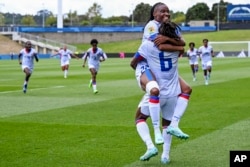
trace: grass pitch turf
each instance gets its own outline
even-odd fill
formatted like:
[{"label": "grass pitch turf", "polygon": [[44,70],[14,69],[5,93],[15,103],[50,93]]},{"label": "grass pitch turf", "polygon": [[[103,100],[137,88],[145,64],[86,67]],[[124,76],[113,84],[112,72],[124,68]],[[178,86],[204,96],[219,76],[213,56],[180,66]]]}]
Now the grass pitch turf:
[{"label": "grass pitch turf", "polygon": [[[99,93],[95,95],[88,87],[90,76],[88,69],[81,68],[82,60],[71,60],[68,78],[64,79],[57,59],[42,59],[35,65],[35,69],[30,81],[27,94],[22,94],[22,87],[24,75],[17,61],[13,60],[0,61],[0,104],[0,166],[14,166],[18,167],[49,166],[104,167],[133,166],[160,166],[160,156],[162,147],[158,146],[160,153],[148,162],[140,162],[139,158],[145,151],[145,146],[137,134],[134,122],[135,110],[143,93],[138,87],[134,76],[134,72],[129,66],[130,58],[123,59],[111,58],[102,63],[97,79]],[[202,72],[200,67],[196,83],[192,81],[191,69],[186,58],[181,58],[179,62],[180,75],[192,86],[193,90],[187,111],[181,121],[180,127],[191,136],[186,142],[173,137],[171,156],[171,162],[169,166],[178,167],[182,166],[189,167],[215,167],[229,166],[229,150],[250,150],[250,133],[248,129],[250,125],[249,99],[250,89],[250,58],[214,58],[210,85],[205,86]]]}]

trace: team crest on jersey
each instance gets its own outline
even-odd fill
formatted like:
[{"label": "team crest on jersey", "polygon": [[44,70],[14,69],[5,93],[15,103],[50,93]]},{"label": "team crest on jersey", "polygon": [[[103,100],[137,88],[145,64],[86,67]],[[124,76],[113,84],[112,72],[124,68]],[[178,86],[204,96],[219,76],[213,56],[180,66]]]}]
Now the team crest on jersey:
[{"label": "team crest on jersey", "polygon": [[155,33],[155,31],[154,27],[149,27],[149,29],[148,29],[150,34],[152,34],[154,31]]}]

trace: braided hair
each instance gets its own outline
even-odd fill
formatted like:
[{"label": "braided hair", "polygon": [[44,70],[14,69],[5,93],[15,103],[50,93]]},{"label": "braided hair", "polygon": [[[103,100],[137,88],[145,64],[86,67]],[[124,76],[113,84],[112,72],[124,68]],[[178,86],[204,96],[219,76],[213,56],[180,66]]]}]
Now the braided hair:
[{"label": "braided hair", "polygon": [[159,6],[160,5],[164,5],[164,3],[160,2],[156,2],[158,3],[155,3],[152,7],[150,11],[150,16],[147,22],[146,21],[146,25],[149,21],[154,20],[154,14],[153,16],[155,8]]},{"label": "braided hair", "polygon": [[180,37],[178,32],[182,29],[175,23],[170,21],[167,22],[163,22],[159,28],[159,34],[170,37],[171,38],[179,39]]}]

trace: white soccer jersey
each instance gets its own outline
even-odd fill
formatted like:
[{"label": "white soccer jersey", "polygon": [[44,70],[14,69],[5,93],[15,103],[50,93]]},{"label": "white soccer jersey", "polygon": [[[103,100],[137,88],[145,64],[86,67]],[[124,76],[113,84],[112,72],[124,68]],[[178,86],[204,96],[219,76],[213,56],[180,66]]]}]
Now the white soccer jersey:
[{"label": "white soccer jersey", "polygon": [[158,32],[159,26],[160,28],[160,23],[154,20],[152,20],[148,22],[144,29],[144,31],[142,41],[147,40],[145,39],[149,39],[150,36],[154,34],[157,34]]},{"label": "white soccer jersey", "polygon": [[206,46],[208,47],[202,46],[200,47],[198,51],[199,55],[200,53],[200,59],[201,57],[202,64],[206,64],[207,62],[212,61],[212,53],[213,49],[211,45]]},{"label": "white soccer jersey", "polygon": [[60,50],[59,50],[58,54],[60,55],[61,65],[61,66],[68,65],[71,58],[71,54],[73,54],[72,51],[71,51],[67,49],[66,50],[62,49]]},{"label": "white soccer jersey", "polygon": [[85,59],[87,56],[88,62],[88,67],[91,68],[95,68],[97,72],[99,70],[100,60],[101,56],[104,59],[108,58],[107,57],[106,55],[101,48],[97,47],[97,51],[95,52],[93,52],[93,48],[89,48],[85,53],[82,58],[83,59]]},{"label": "white soccer jersey", "polygon": [[178,76],[178,58],[179,52],[163,52],[158,49],[154,44],[153,42],[145,40],[141,45],[138,51],[140,55],[144,57],[146,59],[149,66],[151,70],[154,74],[159,85],[160,89],[160,94],[161,96],[170,97],[178,96],[181,92]]},{"label": "white soccer jersey", "polygon": [[197,64],[198,64],[198,51],[195,47],[193,50],[193,51],[189,49],[187,52],[187,56],[189,57],[189,61],[190,65]]},{"label": "white soccer jersey", "polygon": [[22,69],[26,68],[27,66],[32,72],[34,65],[34,54],[37,54],[36,50],[33,48],[31,48],[30,52],[27,52],[25,48],[21,50],[20,53],[22,56]]}]

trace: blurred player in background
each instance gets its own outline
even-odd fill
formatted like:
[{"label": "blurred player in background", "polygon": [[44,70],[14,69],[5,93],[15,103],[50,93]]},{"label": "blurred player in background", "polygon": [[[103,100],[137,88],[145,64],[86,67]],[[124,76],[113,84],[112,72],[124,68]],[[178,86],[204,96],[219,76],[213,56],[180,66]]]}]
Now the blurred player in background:
[{"label": "blurred player in background", "polygon": [[87,50],[84,54],[82,58],[84,61],[82,67],[85,67],[86,62],[88,59],[88,67],[91,74],[91,78],[89,84],[90,89],[92,86],[93,92],[94,94],[98,93],[97,87],[97,83],[96,79],[100,66],[100,62],[102,62],[106,60],[107,59],[107,55],[106,54],[102,49],[98,47],[98,41],[97,39],[93,39],[90,41],[90,45],[93,46]]},{"label": "blurred player in background", "polygon": [[212,57],[214,57],[213,49],[211,45],[208,45],[208,39],[203,39],[203,46],[202,46],[198,49],[198,53],[200,57],[203,71],[204,73],[205,85],[208,85],[212,70]]},{"label": "blurred player in background", "polygon": [[26,93],[27,91],[28,83],[33,71],[34,67],[34,58],[38,63],[39,59],[37,55],[37,51],[33,48],[30,46],[32,46],[30,41],[27,41],[25,44],[25,48],[23,48],[20,52],[18,57],[19,61],[19,63],[21,66],[22,70],[25,74],[25,78],[23,86],[23,92]]},{"label": "blurred player in background", "polygon": [[193,81],[196,81],[196,74],[198,71],[198,60],[199,56],[198,55],[198,51],[195,47],[195,43],[194,42],[190,42],[189,45],[189,50],[187,52],[187,58],[188,56],[190,66],[192,71]]},{"label": "blurred player in background", "polygon": [[67,49],[67,48],[66,44],[64,47],[59,49],[59,51],[57,51],[57,53],[51,56],[51,57],[59,55],[60,57],[61,68],[64,73],[64,78],[67,78],[68,74],[69,66],[71,57],[75,57],[76,59],[80,59],[76,56],[75,56],[71,50]]}]

